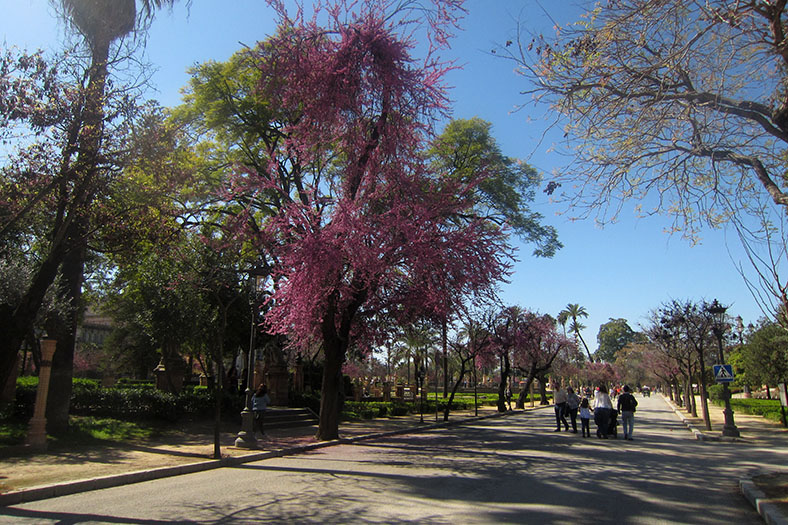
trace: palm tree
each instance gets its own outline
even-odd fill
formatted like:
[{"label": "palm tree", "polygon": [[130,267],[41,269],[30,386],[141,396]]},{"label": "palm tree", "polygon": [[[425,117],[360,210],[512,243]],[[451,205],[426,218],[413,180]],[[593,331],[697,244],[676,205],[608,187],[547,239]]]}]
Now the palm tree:
[{"label": "palm tree", "polygon": [[588,313],[586,309],[578,304],[569,303],[567,307],[558,314],[558,321],[565,327],[566,322],[571,318],[572,321],[569,328],[582,343],[588,356],[590,362],[594,362],[588,347],[581,335],[580,331],[587,328],[579,322],[577,318],[584,318],[588,317]]},{"label": "palm tree", "polygon": [[569,317],[569,314],[567,310],[563,310],[558,314],[557,319],[558,323],[562,326],[563,330],[564,336],[566,336],[566,325],[568,321]]},{"label": "palm tree", "polygon": [[97,194],[98,183],[101,176],[100,153],[104,136],[105,102],[111,44],[151,20],[156,9],[172,5],[178,0],[141,0],[139,13],[135,0],[50,0],[53,5],[60,8],[60,16],[81,35],[90,52],[90,65],[86,75],[87,83],[81,98],[73,109],[73,120],[68,131],[69,143],[64,149],[60,178],[70,182],[71,191],[61,196],[53,239],[47,267],[60,267],[63,289],[68,300],[75,308],[67,320],[50,323],[46,330],[58,340],[57,350],[53,359],[51,390],[58,393],[49,397],[47,412],[50,432],[58,433],[67,430],[72,377],[76,327],[78,320],[89,233],[91,229],[90,219],[83,211],[90,208]]}]

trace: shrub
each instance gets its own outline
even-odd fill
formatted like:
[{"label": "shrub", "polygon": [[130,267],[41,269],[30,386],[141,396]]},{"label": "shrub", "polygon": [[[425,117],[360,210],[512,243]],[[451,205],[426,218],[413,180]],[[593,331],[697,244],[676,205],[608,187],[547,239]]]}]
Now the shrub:
[{"label": "shrub", "polygon": [[[214,414],[215,400],[213,394],[204,387],[189,388],[176,395],[156,390],[147,384],[141,383],[136,388],[132,382],[120,387],[102,388],[98,380],[82,379],[74,379],[72,391],[70,413],[76,415],[98,417],[108,417],[125,420],[150,419],[168,421],[174,421],[183,416],[198,417],[210,417]],[[17,380],[16,399],[13,417],[23,421],[32,418],[38,381],[38,377],[24,377]],[[223,404],[225,413],[240,413],[243,408],[244,397],[227,394]]]},{"label": "shrub", "polygon": [[714,384],[709,386],[707,390],[709,397],[709,399],[715,402],[719,402],[723,401],[722,395],[723,391],[723,386],[720,384]]},{"label": "shrub", "polygon": [[[778,422],[782,422],[781,409],[781,404],[779,400],[756,399],[752,398],[751,399],[731,398],[730,403],[733,411],[762,416],[773,421]],[[716,401],[716,404],[723,405],[723,401]]]}]

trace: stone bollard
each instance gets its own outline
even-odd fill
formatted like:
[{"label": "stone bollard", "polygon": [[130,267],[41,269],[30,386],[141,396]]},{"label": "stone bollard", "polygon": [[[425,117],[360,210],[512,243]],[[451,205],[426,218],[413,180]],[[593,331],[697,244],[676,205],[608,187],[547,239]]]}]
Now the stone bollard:
[{"label": "stone bollard", "polygon": [[46,450],[47,446],[46,433],[46,408],[51,371],[52,359],[57,343],[55,339],[43,338],[41,342],[42,359],[39,374],[39,382],[37,390],[33,418],[30,420],[27,438],[27,445],[37,450]]}]

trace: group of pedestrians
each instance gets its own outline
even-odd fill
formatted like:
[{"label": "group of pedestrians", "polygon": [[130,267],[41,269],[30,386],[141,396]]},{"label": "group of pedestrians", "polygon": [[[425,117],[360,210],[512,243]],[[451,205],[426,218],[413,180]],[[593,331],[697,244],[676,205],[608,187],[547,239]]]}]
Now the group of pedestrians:
[{"label": "group of pedestrians", "polygon": [[565,389],[557,383],[553,391],[556,422],[556,428],[553,432],[569,431],[570,421],[573,433],[577,433],[577,418],[579,413],[583,438],[590,437],[590,422],[593,417],[597,428],[596,433],[598,438],[606,438],[615,432],[616,417],[620,413],[623,429],[624,439],[633,440],[634,416],[638,404],[628,385],[624,385],[621,392],[617,397],[617,406],[615,410],[606,385],[601,385],[595,390],[593,404],[589,400],[588,393],[582,397],[578,396],[571,387]]}]

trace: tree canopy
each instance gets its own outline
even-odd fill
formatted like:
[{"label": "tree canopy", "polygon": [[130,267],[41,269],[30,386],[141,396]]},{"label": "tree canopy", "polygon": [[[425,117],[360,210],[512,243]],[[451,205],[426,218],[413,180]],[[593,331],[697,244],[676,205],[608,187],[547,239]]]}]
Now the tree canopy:
[{"label": "tree canopy", "polygon": [[782,208],[788,207],[788,181],[785,177],[785,150],[788,139],[788,97],[785,91],[788,57],[784,45],[786,17],[785,2],[611,0],[601,4],[578,23],[562,29],[555,38],[521,36],[519,50],[509,52],[532,85],[523,90],[550,104],[560,115],[575,160],[558,178],[572,185],[563,197],[594,212],[603,221],[615,218],[624,202],[634,198],[643,213],[666,213],[674,218],[673,229],[693,237],[702,225],[718,226],[737,214],[747,214],[750,208],[760,208],[764,196]]},{"label": "tree canopy", "polygon": [[627,320],[619,318],[617,319],[610,318],[608,322],[601,325],[597,336],[598,347],[595,353],[598,360],[612,363],[616,361],[618,351],[622,349],[630,343],[637,342],[642,342],[643,338],[629,326]]}]

